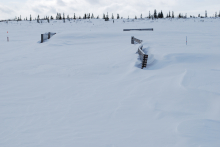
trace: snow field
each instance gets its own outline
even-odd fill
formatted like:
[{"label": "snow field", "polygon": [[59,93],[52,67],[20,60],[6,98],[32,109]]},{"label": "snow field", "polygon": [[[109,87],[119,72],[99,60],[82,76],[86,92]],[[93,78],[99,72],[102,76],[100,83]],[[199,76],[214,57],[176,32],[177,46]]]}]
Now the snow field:
[{"label": "snow field", "polygon": [[[28,147],[33,146],[58,147],[62,146],[67,147],[73,146],[84,147],[92,146],[97,147],[119,147],[124,146],[131,147],[135,146],[142,147],[150,146],[155,147],[194,147],[199,146],[206,147],[220,147],[220,92],[220,64],[219,19],[204,19],[204,23],[199,19],[163,20],[128,20],[117,20],[113,23],[100,20],[85,20],[74,22],[51,21],[51,23],[19,22],[0,23],[0,40],[1,44],[0,53],[0,131],[0,146],[7,147]],[[144,47],[149,56],[147,68],[140,70],[140,62],[136,53],[139,45],[131,45],[131,35],[143,41]],[[56,32],[57,34],[43,44],[39,43],[41,34],[46,32]],[[125,32],[121,30],[132,28],[154,28],[153,32]],[[10,42],[6,42],[8,30]],[[188,39],[188,45],[186,45],[186,35]]]}]

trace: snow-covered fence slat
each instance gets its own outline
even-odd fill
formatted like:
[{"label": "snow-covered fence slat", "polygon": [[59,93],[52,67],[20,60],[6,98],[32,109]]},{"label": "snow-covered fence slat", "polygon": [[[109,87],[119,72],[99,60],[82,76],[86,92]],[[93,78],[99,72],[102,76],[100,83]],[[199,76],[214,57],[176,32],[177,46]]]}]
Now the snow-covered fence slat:
[{"label": "snow-covered fence slat", "polygon": [[123,31],[153,31],[153,28],[148,28],[146,29],[123,29]]},{"label": "snow-covered fence slat", "polygon": [[148,55],[145,54],[142,49],[143,48],[142,44],[138,49],[138,53],[142,62],[142,69],[147,66],[147,63]]},{"label": "snow-covered fence slat", "polygon": [[42,43],[46,40],[51,38],[52,36],[56,34],[57,33],[55,33],[47,32],[49,33],[41,34],[41,43]]},{"label": "snow-covered fence slat", "polygon": [[142,40],[140,40],[136,38],[133,36],[131,38],[131,44],[133,44],[140,43],[138,44],[142,43]]}]

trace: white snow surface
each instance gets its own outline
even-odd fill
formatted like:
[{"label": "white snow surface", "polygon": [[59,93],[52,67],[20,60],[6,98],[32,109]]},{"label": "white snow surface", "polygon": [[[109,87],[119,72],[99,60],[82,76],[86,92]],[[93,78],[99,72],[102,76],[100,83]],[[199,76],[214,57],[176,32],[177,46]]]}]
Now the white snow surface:
[{"label": "white snow surface", "polygon": [[[45,22],[39,24],[34,21],[10,22],[0,22],[0,147],[7,147],[220,147],[220,141],[220,31],[219,27],[220,19],[212,19],[196,19],[124,20],[118,20],[106,22],[102,19],[96,20],[68,21],[64,22],[55,20],[49,23]],[[149,56],[147,68],[141,69],[141,63],[138,59],[137,51],[139,44],[131,45],[131,35],[143,41],[144,50]],[[40,43],[40,34],[51,32],[58,33],[44,43]],[[139,31],[123,32],[123,29],[135,29],[138,28],[154,28],[154,31]],[[186,46],[186,35],[189,40]],[[7,43],[7,35],[10,41]]]}]

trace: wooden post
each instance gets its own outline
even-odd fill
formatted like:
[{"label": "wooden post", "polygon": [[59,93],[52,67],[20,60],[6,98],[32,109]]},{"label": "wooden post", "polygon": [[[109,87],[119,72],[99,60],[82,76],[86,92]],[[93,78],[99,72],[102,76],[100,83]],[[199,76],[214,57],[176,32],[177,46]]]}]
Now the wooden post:
[{"label": "wooden post", "polygon": [[132,36],[131,39],[131,44],[134,44],[134,36]]},{"label": "wooden post", "polygon": [[41,43],[43,43],[43,34],[41,34]]}]

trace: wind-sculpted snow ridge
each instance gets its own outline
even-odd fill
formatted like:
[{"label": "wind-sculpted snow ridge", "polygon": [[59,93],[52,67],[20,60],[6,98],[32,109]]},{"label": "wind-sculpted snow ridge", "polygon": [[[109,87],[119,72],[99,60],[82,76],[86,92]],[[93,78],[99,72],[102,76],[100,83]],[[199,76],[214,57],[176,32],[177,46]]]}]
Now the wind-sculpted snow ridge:
[{"label": "wind-sculpted snow ridge", "polygon": [[[165,19],[151,20],[147,19],[137,20],[126,20],[105,21],[101,19],[81,20],[73,20],[64,22],[60,20],[52,20],[48,23],[38,23],[34,21],[0,22],[0,114],[0,147],[70,147],[74,146],[81,147],[147,147],[220,147],[220,91],[220,49],[219,27],[220,19],[198,19]],[[147,67],[141,70],[137,67],[140,62],[136,53],[138,45],[131,45],[130,41],[132,35],[144,41],[143,51],[149,55]],[[42,44],[37,43],[41,32],[56,32],[52,39]],[[147,28],[154,28],[154,32],[123,32],[123,28]],[[186,35],[188,40],[186,46]],[[10,41],[6,42],[8,36]]]}]

